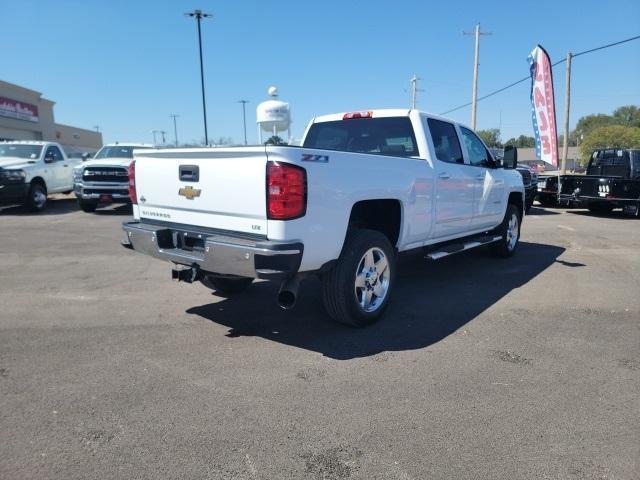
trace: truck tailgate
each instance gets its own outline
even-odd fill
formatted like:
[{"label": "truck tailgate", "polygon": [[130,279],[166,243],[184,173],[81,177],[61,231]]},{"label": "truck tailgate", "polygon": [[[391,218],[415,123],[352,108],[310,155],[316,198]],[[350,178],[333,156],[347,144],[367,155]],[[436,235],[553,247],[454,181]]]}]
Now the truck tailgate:
[{"label": "truck tailgate", "polygon": [[265,182],[267,158],[264,147],[236,147],[232,148],[211,148],[140,151],[135,152],[135,173],[139,215],[142,220],[164,221],[182,225],[210,228],[226,231],[267,235]]}]

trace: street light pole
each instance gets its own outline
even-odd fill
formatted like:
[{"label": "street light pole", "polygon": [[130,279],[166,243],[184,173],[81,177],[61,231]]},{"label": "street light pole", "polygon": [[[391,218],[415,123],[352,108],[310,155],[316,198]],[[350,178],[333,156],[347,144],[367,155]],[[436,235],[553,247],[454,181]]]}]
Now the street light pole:
[{"label": "street light pole", "polygon": [[185,13],[185,15],[191,17],[196,18],[198,35],[199,49],[200,68],[202,97],[203,113],[204,122],[205,144],[208,145],[207,116],[206,112],[205,91],[204,81],[203,64],[202,48],[201,31],[201,20],[204,18],[209,18],[213,15],[202,12],[202,11],[198,9],[191,12]]},{"label": "street light pole", "polygon": [[246,121],[246,103],[250,102],[247,100],[239,100],[238,102],[242,104],[243,114],[243,118],[244,138],[244,144],[247,145]]},{"label": "street light pole", "polygon": [[170,114],[169,117],[173,118],[174,131],[175,145],[177,148],[178,146],[178,142],[177,127],[176,118],[180,116],[176,114]]}]

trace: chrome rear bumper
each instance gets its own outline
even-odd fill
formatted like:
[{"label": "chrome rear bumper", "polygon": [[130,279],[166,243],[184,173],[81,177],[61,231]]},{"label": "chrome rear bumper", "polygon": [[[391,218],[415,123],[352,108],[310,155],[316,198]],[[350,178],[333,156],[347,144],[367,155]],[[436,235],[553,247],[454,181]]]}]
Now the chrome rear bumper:
[{"label": "chrome rear bumper", "polygon": [[252,239],[226,232],[220,233],[194,227],[179,225],[165,225],[133,221],[122,223],[127,236],[123,246],[156,258],[187,266],[197,265],[206,272],[255,278],[284,278],[292,276],[298,271],[303,253],[303,244],[294,242],[279,242],[262,239]]}]

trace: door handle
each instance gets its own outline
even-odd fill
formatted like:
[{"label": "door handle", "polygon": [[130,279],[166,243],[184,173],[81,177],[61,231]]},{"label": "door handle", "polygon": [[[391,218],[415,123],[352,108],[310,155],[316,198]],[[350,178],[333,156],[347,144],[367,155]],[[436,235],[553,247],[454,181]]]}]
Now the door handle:
[{"label": "door handle", "polygon": [[438,177],[441,179],[446,180],[451,178],[451,177],[448,173],[444,172],[443,172],[438,175]]}]

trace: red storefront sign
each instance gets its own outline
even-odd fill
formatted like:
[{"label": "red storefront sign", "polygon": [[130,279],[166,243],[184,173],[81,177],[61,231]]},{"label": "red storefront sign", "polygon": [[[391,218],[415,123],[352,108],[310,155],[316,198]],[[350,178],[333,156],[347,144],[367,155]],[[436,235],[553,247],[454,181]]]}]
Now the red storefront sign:
[{"label": "red storefront sign", "polygon": [[33,122],[39,122],[38,107],[34,105],[6,98],[0,96],[0,116],[10,118]]}]

